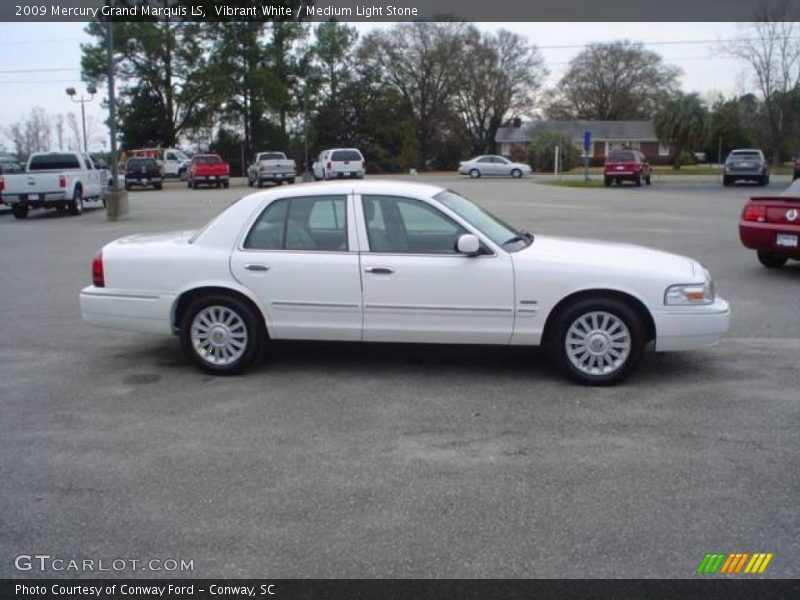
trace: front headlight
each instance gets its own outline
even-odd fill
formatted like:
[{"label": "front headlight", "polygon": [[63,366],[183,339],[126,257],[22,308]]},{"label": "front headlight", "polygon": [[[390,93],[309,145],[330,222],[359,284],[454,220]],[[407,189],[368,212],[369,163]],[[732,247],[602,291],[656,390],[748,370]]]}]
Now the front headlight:
[{"label": "front headlight", "polygon": [[714,285],[707,270],[705,272],[706,279],[704,283],[686,284],[679,284],[671,286],[665,291],[664,302],[665,305],[679,306],[708,305],[713,303],[715,298],[715,292]]}]

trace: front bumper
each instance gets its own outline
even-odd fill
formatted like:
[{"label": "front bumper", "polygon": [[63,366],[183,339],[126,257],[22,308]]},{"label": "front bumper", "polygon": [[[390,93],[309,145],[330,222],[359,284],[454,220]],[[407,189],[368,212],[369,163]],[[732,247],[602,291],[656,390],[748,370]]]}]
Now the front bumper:
[{"label": "front bumper", "polygon": [[173,295],[148,294],[88,286],[80,292],[80,305],[82,318],[87,322],[96,326],[134,331],[167,334],[172,334],[171,313],[175,299]]},{"label": "front bumper", "polygon": [[698,349],[714,345],[719,342],[723,335],[728,331],[730,319],[730,306],[724,298],[717,296],[713,304],[704,306],[690,307],[665,307],[661,310],[652,314],[656,330],[655,351],[674,351]]}]

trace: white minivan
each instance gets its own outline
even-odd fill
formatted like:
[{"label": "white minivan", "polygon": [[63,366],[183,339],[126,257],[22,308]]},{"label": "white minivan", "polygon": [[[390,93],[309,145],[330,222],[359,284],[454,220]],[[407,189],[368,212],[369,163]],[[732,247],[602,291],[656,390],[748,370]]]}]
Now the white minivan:
[{"label": "white minivan", "polygon": [[365,161],[363,156],[358,149],[350,148],[340,148],[321,151],[318,159],[313,166],[313,173],[315,180],[324,180],[340,178],[354,178],[363,179],[365,174]]}]

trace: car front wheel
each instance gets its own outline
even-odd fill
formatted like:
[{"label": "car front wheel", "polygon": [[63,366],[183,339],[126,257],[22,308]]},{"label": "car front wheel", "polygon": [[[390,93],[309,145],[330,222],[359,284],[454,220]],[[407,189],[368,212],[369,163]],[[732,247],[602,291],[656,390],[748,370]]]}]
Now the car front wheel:
[{"label": "car front wheel", "polygon": [[645,343],[645,330],[640,316],[627,304],[614,298],[604,299],[598,298],[578,301],[566,308],[558,317],[550,349],[553,359],[570,378],[583,385],[611,385],[621,382],[632,373],[642,356]]},{"label": "car front wheel", "polygon": [[197,299],[187,308],[180,325],[180,341],[186,355],[204,371],[216,375],[233,375],[241,372],[250,366],[259,356],[263,347],[264,331],[260,320],[254,310],[246,303],[232,296],[220,295],[213,295]]},{"label": "car front wheel", "polygon": [[82,192],[79,188],[76,188],[73,194],[73,198],[70,204],[69,209],[69,213],[74,216],[82,214],[84,207],[83,201]]},{"label": "car front wheel", "polygon": [[512,178],[516,178],[517,179],[522,177],[522,173],[520,169],[513,169],[511,172],[511,174]]},{"label": "car front wheel", "polygon": [[481,176],[481,172],[477,169],[471,169],[469,172],[469,176],[474,179],[480,178]]}]

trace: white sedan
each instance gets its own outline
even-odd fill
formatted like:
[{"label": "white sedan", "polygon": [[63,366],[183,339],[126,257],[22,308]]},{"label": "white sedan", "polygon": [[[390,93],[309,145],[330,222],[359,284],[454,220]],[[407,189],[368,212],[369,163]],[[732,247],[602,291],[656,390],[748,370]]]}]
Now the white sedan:
[{"label": "white sedan", "polygon": [[526,164],[511,161],[501,156],[489,155],[483,155],[460,163],[458,173],[462,175],[468,175],[474,179],[484,176],[509,176],[513,178],[519,178],[530,175],[532,171],[531,167]]},{"label": "white sedan", "polygon": [[287,339],[545,346],[561,368],[579,383],[600,385],[620,382],[633,371],[648,346],[660,351],[697,349],[716,343],[729,327],[729,305],[715,291],[708,271],[694,259],[636,246],[533,235],[513,228],[456,193],[437,186],[390,182],[359,181],[309,184],[251,194],[234,203],[200,231],[130,236],[106,245],[93,259],[93,283],[79,294],[83,319],[98,326],[178,335],[185,352],[202,370],[220,375],[236,373],[253,364],[269,340]]}]

